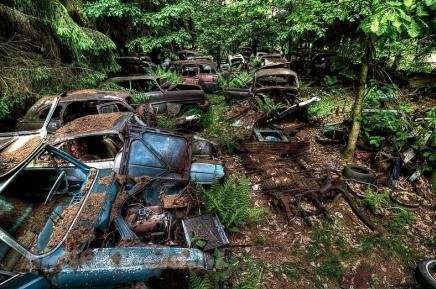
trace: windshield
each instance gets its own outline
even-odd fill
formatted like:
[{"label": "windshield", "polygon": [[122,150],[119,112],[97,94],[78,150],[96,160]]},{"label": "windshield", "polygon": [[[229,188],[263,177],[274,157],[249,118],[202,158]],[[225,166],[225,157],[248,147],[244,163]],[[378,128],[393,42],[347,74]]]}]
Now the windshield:
[{"label": "windshield", "polygon": [[[45,147],[34,157],[28,160],[25,166],[11,178],[0,184],[0,226],[2,231],[7,233],[17,243],[35,255],[43,254],[57,248],[72,226],[84,197],[91,186],[95,169],[91,169],[60,151],[52,147]],[[10,249],[2,240],[0,244],[0,263],[5,264],[10,260],[12,254],[18,253]],[[2,268],[10,271],[17,264],[10,264],[8,268]]]}]

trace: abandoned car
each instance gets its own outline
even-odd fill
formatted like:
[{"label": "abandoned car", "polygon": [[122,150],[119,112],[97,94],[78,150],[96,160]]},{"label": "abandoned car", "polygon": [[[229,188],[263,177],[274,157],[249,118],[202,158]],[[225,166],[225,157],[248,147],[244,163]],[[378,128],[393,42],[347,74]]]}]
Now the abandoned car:
[{"label": "abandoned car", "polygon": [[266,102],[271,101],[277,104],[273,112],[276,114],[273,118],[282,118],[304,106],[320,100],[319,97],[314,97],[309,100],[300,103],[298,98],[299,92],[299,82],[298,75],[287,67],[288,63],[264,66],[263,67],[255,71],[253,81],[250,87],[245,89],[233,88],[225,89],[224,93],[227,99],[244,99],[248,98],[252,100],[258,108],[264,106]]},{"label": "abandoned car", "polygon": [[218,89],[218,76],[217,72],[216,63],[208,60],[185,60],[183,61],[176,61],[172,63],[171,70],[175,71],[180,74],[184,82],[188,84],[194,84],[199,85],[207,92],[212,92]]},{"label": "abandoned car", "polygon": [[[118,285],[144,282],[156,284],[163,281],[158,277],[166,273],[174,276],[180,271],[208,269],[208,254],[194,247],[193,239],[200,229],[196,227],[201,221],[216,224],[205,236],[210,249],[227,244],[228,240],[215,215],[197,215],[197,211],[193,209],[187,185],[190,181],[209,184],[223,176],[222,166],[217,165],[212,168],[192,161],[191,139],[185,136],[137,127],[125,147],[125,151],[119,153],[117,170],[120,174],[116,174],[110,169],[99,169],[88,166],[62,151],[44,142],[44,127],[37,134],[13,134],[0,136],[1,149],[0,154],[0,258],[2,265],[0,274],[6,288],[113,288]],[[52,115],[56,107],[54,103],[48,115]]]},{"label": "abandoned car", "polygon": [[[130,138],[134,136],[140,126],[135,119],[133,113],[127,112],[115,112],[113,113],[86,116],[79,118],[67,124],[53,134],[49,138],[49,144],[69,154],[88,165],[98,168],[112,168],[114,165],[114,160],[116,156],[123,148]],[[218,151],[215,144],[203,138],[193,135],[184,135],[184,137],[189,138],[191,146],[192,156],[194,160],[207,160],[212,172],[216,169],[215,165],[221,165],[212,157],[216,156]],[[183,136],[180,134],[163,132],[159,135],[176,136]],[[88,125],[95,122],[98,126]],[[158,134],[159,130],[153,130]],[[218,172],[222,168],[218,167]],[[196,164],[197,167],[202,165]]]},{"label": "abandoned car", "polygon": [[247,68],[248,66],[247,62],[243,55],[241,54],[237,54],[233,55],[229,55],[228,57],[228,61],[230,68],[230,70],[242,70]]},{"label": "abandoned car", "polygon": [[[130,105],[131,99],[130,95],[123,92],[91,90],[80,90],[68,92],[61,94],[55,110],[48,126],[48,131],[55,131],[68,122],[80,117],[88,115],[118,111],[135,112],[135,109]],[[23,131],[39,129],[46,119],[52,105],[57,96],[47,96],[39,100],[29,109],[25,115],[19,122],[17,126],[17,131]],[[137,117],[137,122],[142,122],[141,119],[147,119],[146,113]]]},{"label": "abandoned car", "polygon": [[108,79],[107,82],[111,82],[133,91],[140,93],[141,104],[151,104],[155,109],[157,113],[164,113],[168,112],[173,114],[177,114],[183,109],[193,105],[198,105],[201,107],[208,107],[208,101],[203,91],[200,86],[193,84],[172,84],[164,78],[141,75],[140,76],[120,77],[116,77]]},{"label": "abandoned car", "polygon": [[176,53],[177,54],[179,59],[182,60],[186,60],[189,58],[187,57],[192,57],[196,55],[197,52],[194,50],[181,50]]},{"label": "abandoned car", "polygon": [[121,74],[124,75],[149,74],[152,73],[157,67],[157,65],[150,61],[152,60],[147,57],[142,57],[127,56],[123,57],[119,57],[115,60],[121,67]]},{"label": "abandoned car", "polygon": [[288,61],[279,54],[266,54],[260,57],[261,62],[261,66],[267,66],[277,64],[285,63]]}]

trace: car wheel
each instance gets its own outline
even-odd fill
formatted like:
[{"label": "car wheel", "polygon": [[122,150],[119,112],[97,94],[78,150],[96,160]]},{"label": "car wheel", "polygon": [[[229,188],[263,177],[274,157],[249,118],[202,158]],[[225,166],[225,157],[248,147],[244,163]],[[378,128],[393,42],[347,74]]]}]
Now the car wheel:
[{"label": "car wheel", "polygon": [[371,183],[374,181],[375,177],[374,173],[367,168],[365,167],[353,165],[349,165],[345,166],[343,171],[343,175],[349,179],[350,179],[363,182]]},{"label": "car wheel", "polygon": [[416,277],[418,281],[424,289],[436,289],[436,278],[435,280],[436,272],[436,259],[428,259],[430,260],[426,260],[419,263],[416,269]]}]

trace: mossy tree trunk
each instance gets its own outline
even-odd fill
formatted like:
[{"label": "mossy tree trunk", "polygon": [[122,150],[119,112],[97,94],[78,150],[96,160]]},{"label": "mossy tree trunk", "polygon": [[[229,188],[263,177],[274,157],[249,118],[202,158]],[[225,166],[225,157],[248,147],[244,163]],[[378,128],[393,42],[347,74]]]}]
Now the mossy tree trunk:
[{"label": "mossy tree trunk", "polygon": [[363,102],[365,94],[369,63],[367,61],[366,63],[362,63],[360,71],[358,91],[355,97],[352,115],[352,119],[353,121],[346,148],[343,150],[342,155],[343,158],[348,160],[353,158],[355,149],[361,126],[361,119]]}]

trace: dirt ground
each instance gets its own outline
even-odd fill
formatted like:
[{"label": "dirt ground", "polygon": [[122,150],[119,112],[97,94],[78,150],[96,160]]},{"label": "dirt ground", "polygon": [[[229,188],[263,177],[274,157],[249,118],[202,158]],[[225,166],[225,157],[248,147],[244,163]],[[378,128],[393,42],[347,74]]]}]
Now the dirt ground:
[{"label": "dirt ground", "polygon": [[[326,224],[326,217],[322,215],[310,217],[313,226],[308,226],[297,216],[289,221],[283,210],[278,209],[273,203],[271,195],[263,193],[260,183],[263,175],[248,173],[252,188],[252,199],[255,207],[269,208],[270,214],[260,223],[247,226],[240,233],[229,236],[234,247],[230,250],[240,257],[249,256],[258,262],[259,266],[263,266],[260,288],[353,288],[357,289],[374,288],[419,288],[414,279],[413,268],[418,260],[436,255],[435,246],[428,243],[434,242],[436,230],[435,197],[431,192],[428,182],[423,179],[413,185],[401,178],[396,190],[408,190],[424,196],[425,201],[417,208],[411,210],[415,217],[412,223],[404,229],[404,233],[393,236],[384,225],[391,214],[389,209],[375,216],[364,206],[362,200],[353,197],[362,213],[376,225],[377,229],[374,233],[358,219],[342,196],[325,202],[331,225]],[[300,156],[316,177],[323,167],[334,165],[341,171],[346,164],[340,157],[341,145],[320,145],[315,140],[315,135],[319,132],[320,122],[307,123],[293,138],[309,140],[311,145],[309,151]],[[246,172],[238,155],[226,156],[226,165],[230,170],[230,174],[236,172]],[[296,125],[295,121],[289,121],[278,125],[282,129]],[[335,116],[325,121],[330,122],[340,120],[340,117]],[[368,165],[363,161],[354,161],[361,165]],[[380,187],[379,190],[391,190],[386,187]]]}]

